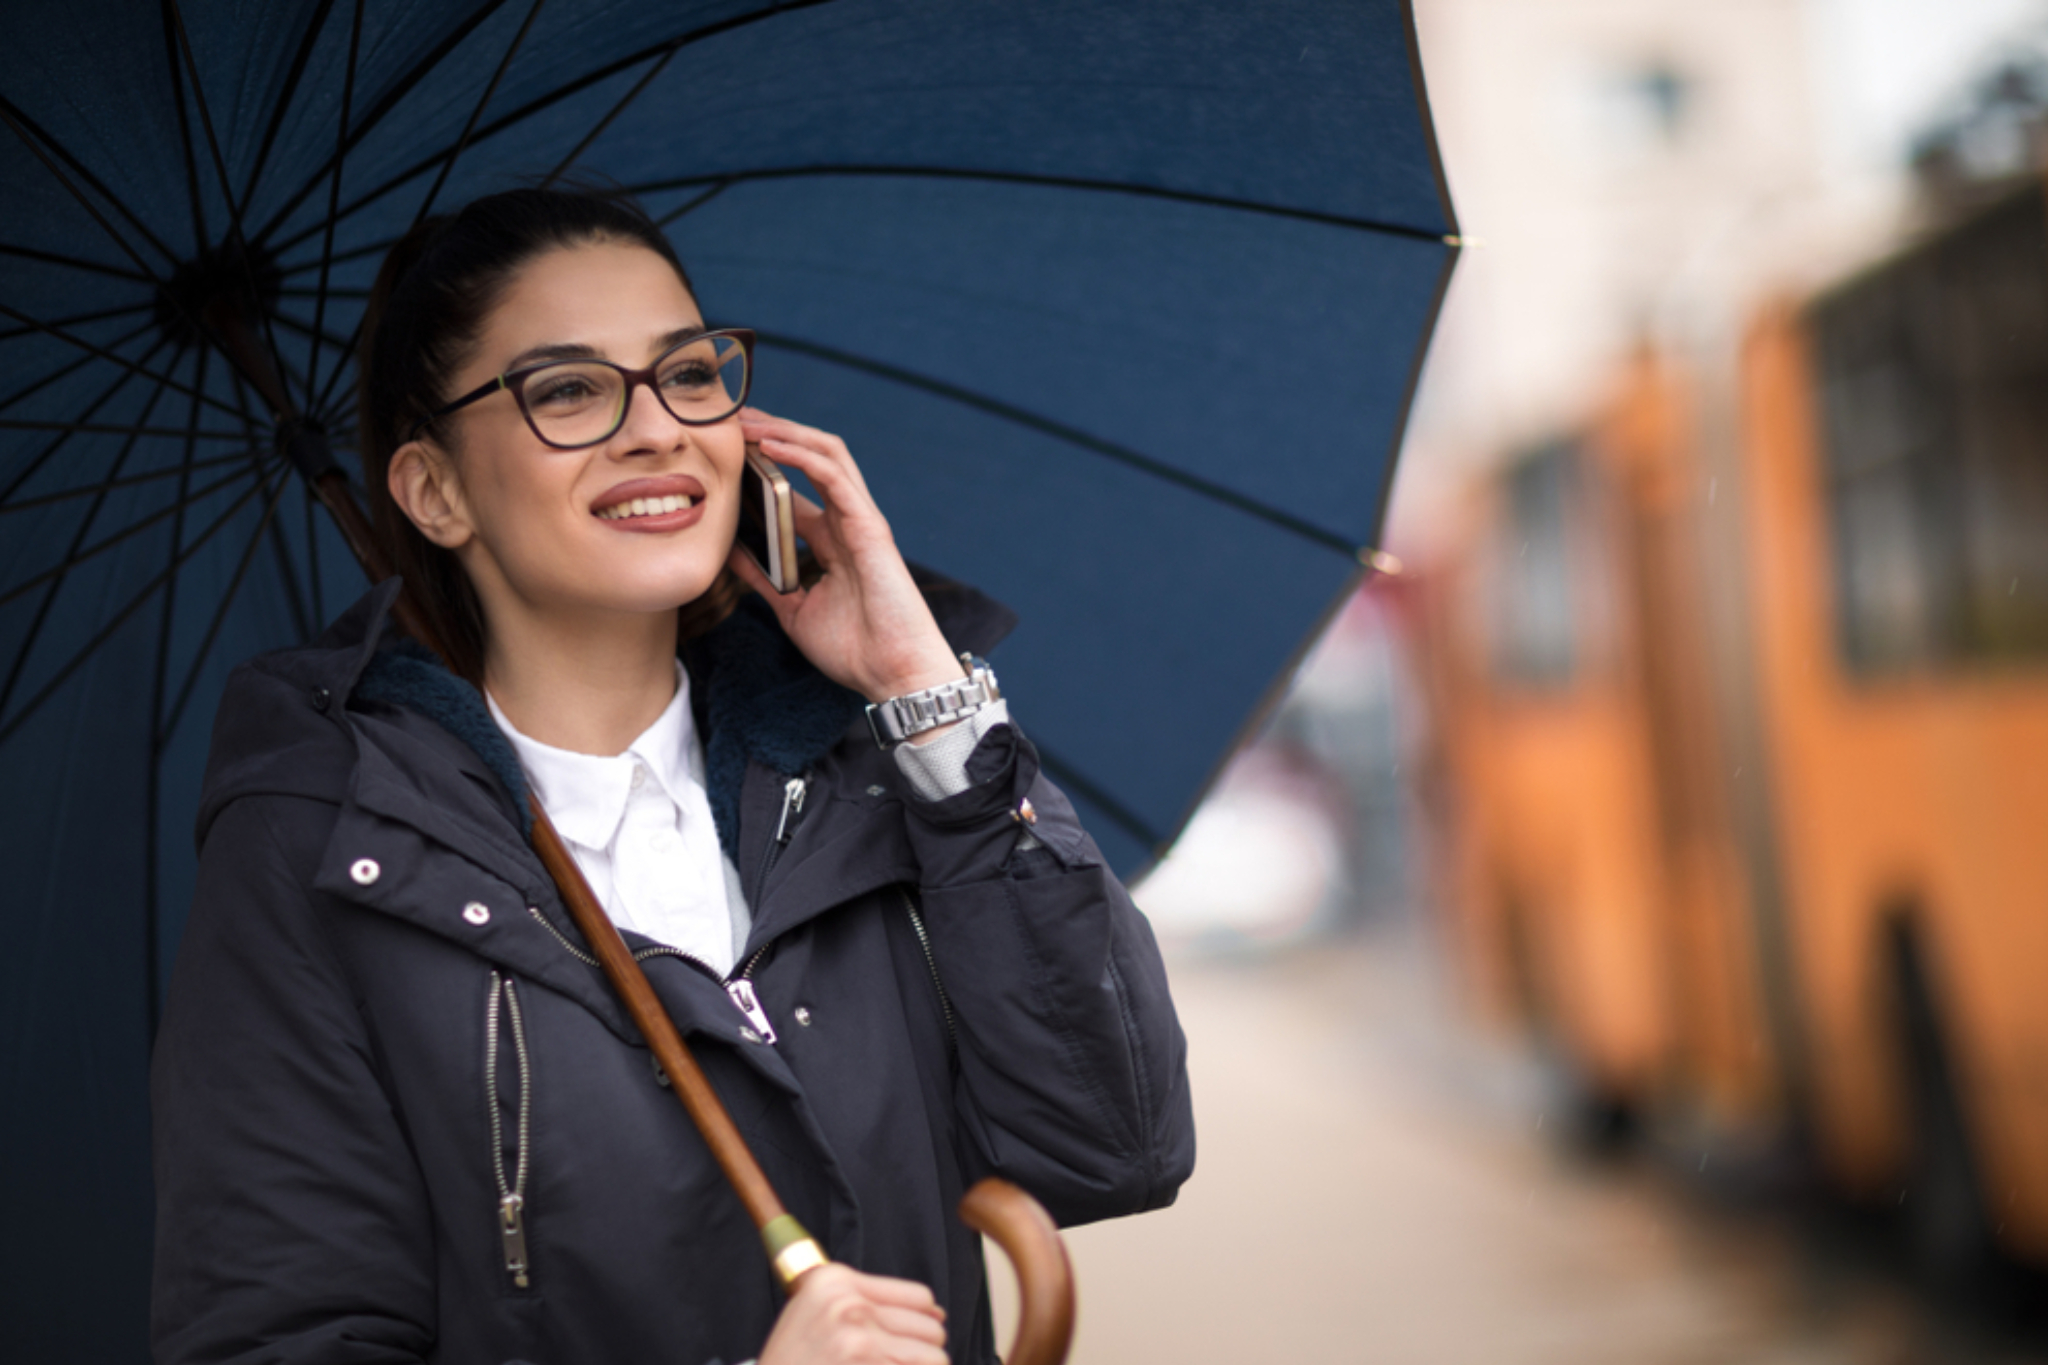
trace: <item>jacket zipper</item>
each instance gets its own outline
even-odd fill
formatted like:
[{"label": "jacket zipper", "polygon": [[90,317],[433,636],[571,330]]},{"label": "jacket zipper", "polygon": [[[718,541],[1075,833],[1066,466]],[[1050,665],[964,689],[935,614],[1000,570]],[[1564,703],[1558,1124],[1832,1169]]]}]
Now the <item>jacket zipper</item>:
[{"label": "jacket zipper", "polygon": [[[520,1289],[530,1288],[530,1265],[526,1238],[524,1201],[530,1144],[531,1092],[530,1061],[515,983],[496,970],[492,972],[486,1019],[486,1095],[492,1147],[492,1165],[499,1197],[498,1226],[507,1272]],[[519,1076],[515,1169],[508,1182],[503,1151],[503,1123],[496,1089],[499,1049],[499,1023],[501,999],[509,1021]]]},{"label": "jacket zipper", "polygon": [[941,980],[927,930],[920,911],[908,888],[898,887],[911,925],[920,946],[930,974],[941,1010],[947,1032],[949,1062],[957,1066],[958,1042],[956,1024],[949,997]]},{"label": "jacket zipper", "polygon": [[766,845],[755,883],[753,901],[758,906],[765,890],[767,878],[793,834],[795,821],[801,814],[807,792],[808,779],[805,775],[789,778],[785,785],[785,795],[774,838]]},{"label": "jacket zipper", "polygon": [[[773,839],[766,846],[754,888],[757,904],[770,872],[792,836],[807,795],[808,777],[799,775],[785,782],[784,799]],[[769,945],[763,945],[732,975],[721,978],[729,996],[763,1042],[773,1045],[778,1037],[751,986],[752,974],[767,953]],[[653,956],[670,956],[680,959],[718,978],[718,971],[699,957],[667,945],[651,945],[633,952],[634,961],[644,961]],[[597,959],[564,936],[535,906],[528,905],[529,913],[561,946],[586,965],[601,966]]]}]

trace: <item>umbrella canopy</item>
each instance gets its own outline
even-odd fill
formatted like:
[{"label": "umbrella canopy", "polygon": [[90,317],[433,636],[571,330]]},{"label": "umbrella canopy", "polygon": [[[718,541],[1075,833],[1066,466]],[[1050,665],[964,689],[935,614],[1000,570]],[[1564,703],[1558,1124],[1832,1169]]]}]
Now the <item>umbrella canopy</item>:
[{"label": "umbrella canopy", "polygon": [[[909,556],[1006,600],[1024,623],[996,657],[1007,694],[1116,865],[1129,873],[1155,856],[1370,554],[1416,369],[1456,250],[1402,0],[1153,1],[823,0],[796,4],[498,0],[113,0],[91,7],[22,0],[0,57],[0,629],[0,808],[15,881],[3,914],[13,949],[0,964],[0,1054],[8,1099],[0,1143],[12,1228],[0,1245],[0,1337],[64,1358],[140,1358],[149,1237],[145,1075],[150,1028],[190,895],[192,818],[215,697],[234,662],[309,637],[363,585],[294,468],[316,426],[351,467],[352,342],[381,251],[424,212],[575,167],[635,190],[674,236],[711,320],[760,330],[755,401],[846,437]],[[235,314],[308,423],[284,428],[222,333]]]}]

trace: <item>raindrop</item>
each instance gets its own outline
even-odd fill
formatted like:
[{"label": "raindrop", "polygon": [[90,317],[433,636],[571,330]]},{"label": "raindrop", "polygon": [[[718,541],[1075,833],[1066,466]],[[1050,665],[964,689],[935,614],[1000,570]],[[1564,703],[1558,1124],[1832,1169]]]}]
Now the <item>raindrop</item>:
[{"label": "raindrop", "polygon": [[1526,539],[1521,543],[1520,554],[1520,558],[1526,559],[1527,553],[1529,547],[1529,543]]},{"label": "raindrop", "polygon": [[2014,576],[2009,585],[2008,592],[2008,596],[2012,596],[2016,591],[2018,579]]},{"label": "raindrop", "polygon": [[1536,1128],[1539,1132],[1544,1125],[1545,1116],[1542,1112],[1538,1114],[1536,1122]]},{"label": "raindrop", "polygon": [[1710,507],[1715,504],[1717,492],[1717,477],[1710,477],[1707,495],[1707,500]]},{"label": "raindrop", "polygon": [[1699,1164],[1698,1170],[1703,1173],[1707,1167],[1709,1157],[1709,1153],[1703,1152]]}]

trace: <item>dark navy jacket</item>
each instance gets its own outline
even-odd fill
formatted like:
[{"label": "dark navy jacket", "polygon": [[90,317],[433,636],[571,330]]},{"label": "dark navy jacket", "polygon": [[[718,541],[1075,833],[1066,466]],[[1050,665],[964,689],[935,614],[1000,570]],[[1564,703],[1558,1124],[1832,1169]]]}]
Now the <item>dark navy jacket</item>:
[{"label": "dark navy jacket", "polygon": [[[360,602],[316,646],[265,656],[236,672],[218,718],[200,825],[200,877],[153,1065],[159,1240],[152,1316],[158,1361],[624,1365],[741,1360],[758,1353],[781,1302],[754,1231],[587,952],[523,835],[518,767],[475,691],[389,645],[390,583]],[[952,1212],[964,1188],[987,1173],[1016,1180],[1067,1224],[1164,1206],[1193,1166],[1193,1134],[1182,1041],[1152,934],[1015,727],[992,730],[969,762],[970,790],[936,803],[919,800],[865,733],[856,699],[811,670],[756,603],[685,652],[720,833],[744,880],[754,927],[736,974],[749,973],[776,1039],[757,1035],[713,971],[629,932],[650,979],[786,1204],[837,1260],[930,1284],[947,1311],[955,1361],[993,1360],[980,1246]],[[983,650],[1009,625],[1008,614],[969,589],[927,588],[953,644]],[[527,1273],[512,1270],[500,1214],[518,1192]],[[781,844],[774,837],[789,778],[807,779],[807,798]],[[1029,796],[1041,847],[1017,853],[1014,809]]]}]

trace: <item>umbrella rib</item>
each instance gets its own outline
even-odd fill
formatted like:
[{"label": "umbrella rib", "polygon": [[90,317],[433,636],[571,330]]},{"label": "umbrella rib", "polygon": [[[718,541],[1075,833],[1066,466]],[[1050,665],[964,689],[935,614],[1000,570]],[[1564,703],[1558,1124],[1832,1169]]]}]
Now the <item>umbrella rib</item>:
[{"label": "umbrella rib", "polygon": [[[509,0],[488,0],[456,27],[399,78],[356,128],[347,131],[346,148],[351,149],[436,67]],[[319,167],[276,211],[257,232],[257,239],[268,241],[290,216],[334,169],[334,159]],[[312,229],[277,245],[279,253],[312,235]]]},{"label": "umbrella rib", "polygon": [[[53,320],[53,325],[69,328],[93,322],[104,321],[153,310],[153,303],[136,303]],[[35,329],[30,326],[10,329],[0,329],[0,343],[33,334]]]},{"label": "umbrella rib", "polygon": [[[12,394],[0,401],[1,412],[26,399],[48,390],[52,385],[89,365],[97,357],[87,353],[48,375],[40,375]],[[145,324],[112,341],[113,346],[122,346],[142,336],[149,328],[149,324]],[[162,345],[160,341],[145,353],[145,359]],[[31,330],[42,330],[38,327]]]},{"label": "umbrella rib", "polygon": [[[345,72],[328,202],[315,303],[311,348],[307,364],[307,402],[317,403],[318,366],[334,253],[334,234],[358,69],[361,34],[365,0],[354,0],[349,49]],[[350,359],[345,345],[336,359],[336,369],[344,368]],[[318,585],[315,589],[317,606]]]},{"label": "umbrella rib", "polygon": [[[479,120],[495,95],[505,73],[519,50],[546,0],[533,0],[532,6],[502,57],[481,97],[471,112],[454,146],[443,154],[439,173],[415,212],[408,233],[425,221],[460,156],[468,147]],[[318,409],[325,410],[346,367],[338,362],[320,393]],[[368,313],[357,324],[342,354],[352,354]]]},{"label": "umbrella rib", "polygon": [[[836,2],[832,0],[790,0],[771,9],[720,20],[632,53],[553,89],[478,129],[473,140],[482,142],[540,112],[653,57],[799,10]],[[407,167],[350,203],[342,212],[343,217],[350,216],[432,168],[445,153],[436,151]],[[266,227],[266,232],[275,229],[327,173],[329,167],[323,166]],[[306,228],[276,244],[279,254],[311,237],[317,228]],[[391,101],[388,97],[365,121],[365,129],[390,110]]]},{"label": "umbrella rib", "polygon": [[0,101],[0,116],[60,184],[135,265],[147,282],[160,286],[161,280],[123,235],[107,219],[94,202],[68,177],[37,140],[31,137],[10,107]]},{"label": "umbrella rib", "polygon": [[1049,436],[1157,478],[1264,521],[1302,539],[1355,558],[1363,551],[1350,539],[1239,492],[1146,455],[964,387],[820,344],[756,329],[761,342],[896,382],[977,410]]},{"label": "umbrella rib", "polygon": [[680,49],[672,48],[659,55],[649,68],[613,106],[555,166],[541,181],[542,188],[551,187],[638,97],[666,68]]},{"label": "umbrella rib", "polygon": [[[275,315],[275,321],[284,328],[312,340],[316,346],[323,340],[328,344],[337,348],[346,348],[347,340],[333,333],[319,330],[313,325],[280,312]],[[309,366],[308,377],[308,388],[310,393],[311,386]]]},{"label": "umbrella rib", "polygon": [[906,165],[823,164],[810,166],[752,169],[629,184],[624,188],[638,196],[700,185],[834,176],[977,181],[1115,194],[1248,212],[1329,226],[1394,235],[1439,244],[1446,244],[1446,234],[1439,230],[1385,220],[1267,204],[1234,197],[1080,177],[1065,177],[967,168]]},{"label": "umbrella rib", "polygon": [[[4,490],[0,490],[0,504],[4,504],[44,467],[46,463],[64,446],[74,432],[73,426],[65,424],[57,437],[16,472]],[[116,376],[112,382],[88,403],[81,414],[81,419],[88,419],[99,412],[135,376],[125,373]],[[164,343],[160,340],[145,356],[153,355]],[[159,381],[159,393],[164,381]]]},{"label": "umbrella rib", "polygon": [[[253,485],[222,516],[133,597],[10,719],[0,726],[0,745],[4,745],[37,709],[59,690],[86,660],[175,575],[177,569],[187,562],[245,505],[261,491],[261,485]],[[4,707],[5,699],[0,697],[0,707]]]},{"label": "umbrella rib", "polygon": [[[38,142],[45,146],[110,205],[167,261],[175,263],[177,255],[95,175],[86,164],[12,101],[0,95],[0,113],[38,156],[49,164],[38,148]],[[144,275],[153,280],[155,275],[143,264]],[[75,196],[79,192],[67,184]]]},{"label": "umbrella rib", "polygon": [[[239,262],[252,299],[261,295],[243,226],[243,207],[236,197],[231,178],[213,123],[178,0],[164,0],[169,22],[173,29],[190,80],[193,99],[222,196],[226,201],[229,217],[229,238],[238,248]],[[281,387],[289,377],[267,310],[258,308],[258,322],[278,382]],[[281,421],[290,414],[280,411],[275,416]],[[223,351],[232,361],[234,352]]]},{"label": "umbrella rib", "polygon": [[[92,356],[104,359],[148,378],[159,380],[177,392],[190,393],[194,391],[166,376],[159,375],[94,344],[54,326],[34,319],[0,301],[0,312],[51,336],[88,352]],[[242,414],[210,397],[204,397],[205,402],[232,417],[241,418]],[[121,345],[146,331],[148,324],[116,342]],[[31,390],[26,390],[0,404],[0,408],[6,407]]]},{"label": "umbrella rib", "polygon": [[175,427],[152,427],[129,424],[27,419],[0,419],[0,430],[51,431],[80,434],[154,436],[181,438],[188,436],[217,440],[247,440],[247,432],[225,432]]},{"label": "umbrella rib", "polygon": [[[10,603],[43,583],[50,585],[42,597],[24,634],[4,685],[0,687],[0,714],[4,714],[8,702],[17,687],[71,567],[99,552],[102,547],[96,547],[91,554],[81,556],[79,552],[108,496],[104,493],[92,502],[81,518],[63,558],[55,568],[11,589],[0,597],[0,606]],[[117,475],[132,453],[138,438],[131,437],[123,443],[109,471]],[[145,419],[162,398],[163,389],[160,385],[149,397],[144,407]],[[112,397],[111,389],[101,402]]]},{"label": "umbrella rib", "polygon": [[[0,606],[11,604],[38,586],[61,578],[72,569],[126,542],[178,512],[187,502],[201,500],[247,477],[243,471],[236,471],[205,485],[184,501],[176,501],[84,548],[76,540],[60,563],[0,592]],[[80,530],[89,529],[91,514],[97,511],[97,505],[89,510],[86,526]],[[0,694],[0,707],[4,707],[4,694]]]},{"label": "umbrella rib", "polygon": [[519,51],[546,1],[534,0],[531,7],[497,65],[482,95],[471,112],[453,147],[445,153],[439,173],[414,215],[411,226],[416,227],[428,217],[457,160],[467,149],[482,115],[497,91],[505,73]]},{"label": "umbrella rib", "polygon": [[225,621],[227,613],[245,580],[256,553],[273,524],[278,503],[291,484],[288,468],[280,467],[275,488],[270,490],[261,518],[243,551],[235,572],[221,598],[165,722],[164,733],[175,731],[190,700],[209,652]]},{"label": "umbrella rib", "polygon": [[720,180],[706,190],[655,220],[657,226],[664,228],[720,196],[730,188],[733,182],[729,180]]},{"label": "umbrella rib", "polygon": [[299,85],[335,0],[320,0],[299,45],[253,163],[241,198],[244,207],[253,202],[259,179],[295,97]]},{"label": "umbrella rib", "polygon": [[[247,450],[239,450],[233,453],[169,467],[80,486],[33,498],[10,501],[0,505],[0,516],[52,506],[105,491],[134,487],[186,475],[188,471],[207,470],[247,460]],[[197,434],[174,430],[170,434],[181,436]]]},{"label": "umbrella rib", "polygon": [[[145,285],[155,283],[149,276],[143,273],[34,248],[0,243],[0,254],[64,267]],[[137,307],[153,307],[152,304]]]},{"label": "umbrella rib", "polygon": [[164,0],[160,5],[164,26],[164,39],[166,46],[166,73],[171,83],[177,118],[195,250],[204,250],[212,239],[206,223],[197,164],[197,155],[192,136],[189,111],[186,106],[182,70],[177,55],[177,42],[173,27],[169,0]]},{"label": "umbrella rib", "polygon": [[1035,743],[1042,766],[1067,790],[1082,796],[1094,805],[1114,824],[1143,843],[1148,850],[1157,849],[1164,840],[1146,821],[1068,763],[1047,749],[1043,743]]}]

